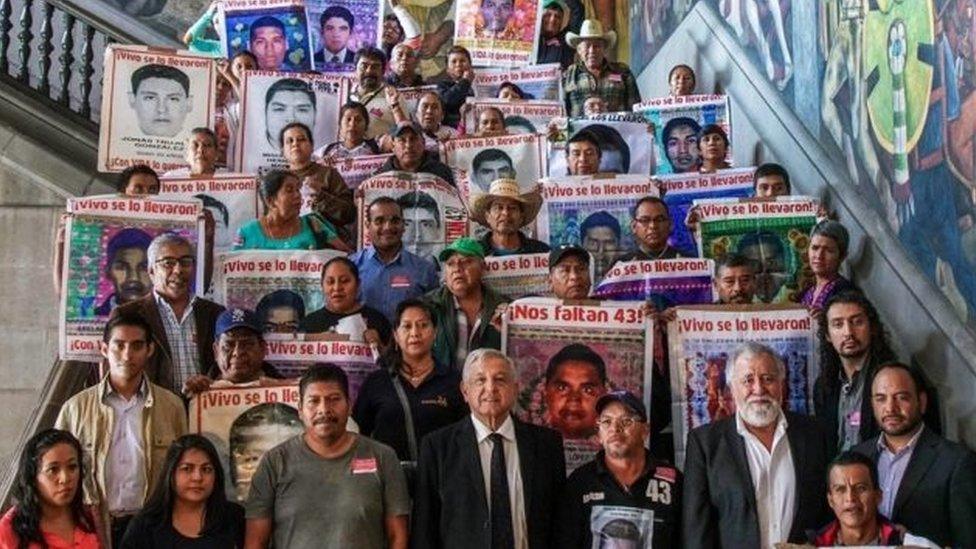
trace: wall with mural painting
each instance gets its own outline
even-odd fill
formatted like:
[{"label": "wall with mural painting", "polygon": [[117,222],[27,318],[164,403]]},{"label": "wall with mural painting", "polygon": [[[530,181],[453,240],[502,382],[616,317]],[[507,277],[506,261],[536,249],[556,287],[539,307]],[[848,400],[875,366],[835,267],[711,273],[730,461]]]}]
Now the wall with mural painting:
[{"label": "wall with mural painting", "polygon": [[[942,290],[964,320],[976,321],[976,212],[974,201],[976,154],[976,0],[825,0],[800,2],[788,0],[701,0],[713,6],[750,56],[752,63],[773,83],[810,132],[820,140],[857,183],[858,189],[883,215],[895,235],[927,276]],[[668,0],[630,1],[639,14],[632,19],[631,50],[635,74],[646,65],[691,7],[692,1]]]}]

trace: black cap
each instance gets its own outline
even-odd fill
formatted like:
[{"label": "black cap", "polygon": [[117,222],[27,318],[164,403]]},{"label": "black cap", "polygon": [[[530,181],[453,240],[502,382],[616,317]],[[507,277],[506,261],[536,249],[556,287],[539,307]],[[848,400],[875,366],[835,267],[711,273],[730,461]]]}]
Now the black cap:
[{"label": "black cap", "polygon": [[598,414],[608,405],[614,402],[618,402],[640,417],[643,421],[648,422],[648,417],[646,408],[641,400],[633,394],[627,391],[620,390],[607,393],[599,398],[596,404],[596,410]]},{"label": "black cap", "polygon": [[563,259],[567,256],[577,256],[588,266],[590,263],[590,254],[583,248],[576,245],[564,244],[550,250],[548,267],[550,271]]}]

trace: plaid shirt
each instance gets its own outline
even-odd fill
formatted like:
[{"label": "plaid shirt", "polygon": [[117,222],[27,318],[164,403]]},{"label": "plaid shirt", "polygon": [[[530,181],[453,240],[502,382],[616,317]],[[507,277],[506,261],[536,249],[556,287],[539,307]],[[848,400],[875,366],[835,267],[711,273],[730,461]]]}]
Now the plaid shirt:
[{"label": "plaid shirt", "polygon": [[605,60],[601,72],[601,77],[597,78],[592,75],[578,58],[575,63],[571,65],[564,71],[563,82],[563,88],[567,112],[570,117],[578,117],[583,116],[583,105],[588,96],[595,94],[603,98],[607,104],[607,112],[631,111],[633,105],[641,100],[634,76],[625,64],[609,62]]},{"label": "plaid shirt", "polygon": [[[192,310],[197,296],[192,296],[188,305],[181,319],[177,319],[172,308],[159,294],[154,292],[155,297],[165,331],[167,340],[171,349],[173,366],[172,377],[174,391],[181,391],[186,380],[191,376],[199,374],[201,371],[196,342],[196,325]],[[162,352],[158,348],[156,352]]]}]

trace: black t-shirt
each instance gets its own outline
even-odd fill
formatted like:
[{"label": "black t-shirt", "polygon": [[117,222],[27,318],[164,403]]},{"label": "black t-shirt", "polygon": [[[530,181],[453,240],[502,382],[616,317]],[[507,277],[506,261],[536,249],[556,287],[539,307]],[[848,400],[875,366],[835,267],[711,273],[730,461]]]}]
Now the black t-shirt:
[{"label": "black t-shirt", "polygon": [[358,310],[351,313],[340,314],[332,312],[324,307],[307,315],[300,323],[299,331],[305,333],[319,333],[329,331],[338,324],[341,319],[356,314],[361,314],[366,324],[367,328],[376,330],[384,344],[389,344],[392,336],[391,326],[385,316],[377,310],[365,305]]},{"label": "black t-shirt", "polygon": [[196,538],[185,537],[173,528],[172,521],[160,521],[158,517],[152,516],[142,513],[133,518],[129,524],[121,544],[121,549],[239,549],[244,547],[245,527],[245,519],[243,506],[227,501],[222,520],[217,521],[209,532]]},{"label": "black t-shirt", "polygon": [[[353,418],[359,426],[361,433],[392,447],[402,461],[411,460],[402,405],[394,387],[390,370],[386,365],[381,364],[381,368],[369,375],[362,385],[353,409]],[[401,382],[409,402],[419,449],[420,441],[425,434],[453,423],[468,415],[469,410],[460,392],[461,374],[457,371],[438,364],[431,374],[416,388],[408,381],[401,377]]]},{"label": "black t-shirt", "polygon": [[[601,450],[592,461],[575,470],[565,484],[563,501],[557,511],[556,546],[569,549],[593,547],[593,532],[599,532],[609,540],[617,539],[635,542],[633,546],[660,549],[681,549],[681,520],[682,504],[681,495],[682,475],[677,469],[665,462],[654,460],[647,451],[645,471],[628,490],[624,489],[606,467]],[[646,545],[651,534],[652,545]]]}]

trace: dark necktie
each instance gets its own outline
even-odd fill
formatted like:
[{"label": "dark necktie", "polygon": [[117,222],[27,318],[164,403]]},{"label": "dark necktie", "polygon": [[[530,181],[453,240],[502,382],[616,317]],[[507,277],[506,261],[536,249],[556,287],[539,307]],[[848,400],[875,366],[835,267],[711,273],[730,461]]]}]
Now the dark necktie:
[{"label": "dark necktie", "polygon": [[496,549],[514,549],[514,537],[512,521],[512,513],[509,495],[509,490],[502,435],[493,432],[489,437],[493,444],[490,469],[490,491],[491,541],[491,548]]},{"label": "dark necktie", "polygon": [[332,58],[332,63],[338,64],[340,61],[339,57],[336,55],[335,54]]}]

